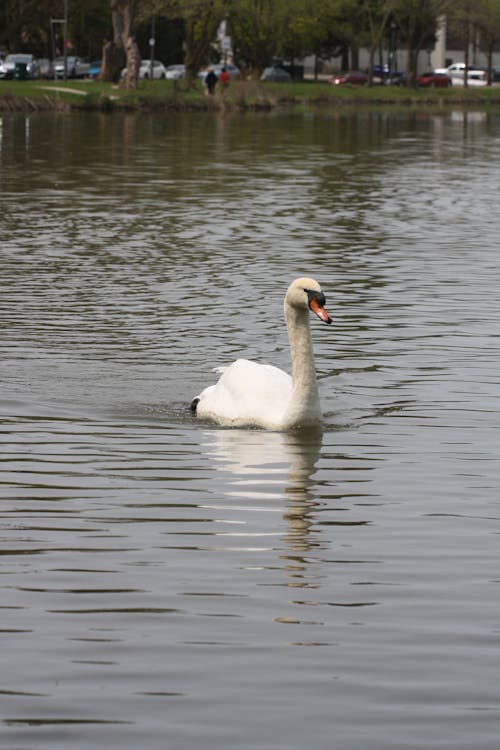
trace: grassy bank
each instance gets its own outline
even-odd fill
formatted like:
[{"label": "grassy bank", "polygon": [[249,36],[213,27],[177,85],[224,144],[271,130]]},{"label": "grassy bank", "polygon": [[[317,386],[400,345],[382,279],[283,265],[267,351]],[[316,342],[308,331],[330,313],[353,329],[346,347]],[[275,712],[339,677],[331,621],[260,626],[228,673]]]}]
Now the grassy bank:
[{"label": "grassy bank", "polygon": [[181,81],[140,81],[136,90],[127,91],[116,85],[92,81],[0,81],[0,112],[61,111],[81,110],[98,111],[203,111],[234,110],[270,110],[290,106],[336,106],[379,105],[432,106],[438,107],[455,106],[500,106],[500,87],[433,89],[409,89],[402,87],[375,86],[371,88],[363,87],[340,87],[321,82],[296,82],[288,84],[266,84],[254,82],[233,82],[224,93],[218,91],[214,97],[207,97],[199,80],[190,89]]}]

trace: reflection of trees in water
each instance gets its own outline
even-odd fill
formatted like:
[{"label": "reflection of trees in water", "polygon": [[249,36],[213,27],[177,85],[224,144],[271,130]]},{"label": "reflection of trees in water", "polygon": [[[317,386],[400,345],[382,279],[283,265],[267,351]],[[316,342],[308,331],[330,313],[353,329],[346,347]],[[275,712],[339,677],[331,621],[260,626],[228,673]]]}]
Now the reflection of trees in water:
[{"label": "reflection of trees in water", "polygon": [[[311,539],[310,528],[313,523],[311,512],[317,504],[311,491],[312,477],[320,452],[322,443],[322,430],[317,428],[287,432],[273,432],[253,430],[223,429],[211,430],[204,434],[208,437],[207,446],[221,469],[227,471],[234,477],[237,488],[233,494],[263,500],[274,500],[284,495],[286,507],[283,517],[286,521],[286,530],[282,537],[287,549],[282,558],[287,561],[285,568],[290,577],[298,579],[290,585],[308,585],[301,581],[307,562],[304,555],[319,543]],[[279,482],[276,492],[270,488]],[[266,491],[262,493],[262,484]]]}]

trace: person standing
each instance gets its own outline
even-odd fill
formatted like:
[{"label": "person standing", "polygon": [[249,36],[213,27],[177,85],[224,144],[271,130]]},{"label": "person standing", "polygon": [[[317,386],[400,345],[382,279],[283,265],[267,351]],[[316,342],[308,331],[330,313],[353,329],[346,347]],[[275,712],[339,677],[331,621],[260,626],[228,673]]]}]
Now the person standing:
[{"label": "person standing", "polygon": [[226,89],[228,87],[230,78],[229,74],[226,69],[224,66],[220,72],[219,79],[222,89]]},{"label": "person standing", "polygon": [[216,83],[217,85],[218,78],[212,67],[210,68],[205,78],[205,83],[207,91],[209,95],[213,95],[215,91]]}]

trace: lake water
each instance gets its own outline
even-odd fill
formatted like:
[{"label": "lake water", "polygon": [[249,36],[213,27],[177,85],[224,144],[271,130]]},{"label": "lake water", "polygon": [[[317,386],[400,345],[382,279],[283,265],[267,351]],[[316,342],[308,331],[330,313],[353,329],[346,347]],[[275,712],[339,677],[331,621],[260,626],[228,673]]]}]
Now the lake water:
[{"label": "lake water", "polygon": [[[328,110],[323,113],[219,116],[101,115],[11,115],[0,120],[1,599],[0,743],[3,750],[113,749],[182,750],[498,750],[500,731],[500,210],[500,112],[347,112]],[[294,277],[306,274],[321,281],[334,322],[329,328],[311,319],[324,420],[319,431],[284,433],[222,428],[195,419],[187,408],[192,397],[217,377],[211,370],[242,355],[288,368],[288,347],[282,313],[283,292]]]}]

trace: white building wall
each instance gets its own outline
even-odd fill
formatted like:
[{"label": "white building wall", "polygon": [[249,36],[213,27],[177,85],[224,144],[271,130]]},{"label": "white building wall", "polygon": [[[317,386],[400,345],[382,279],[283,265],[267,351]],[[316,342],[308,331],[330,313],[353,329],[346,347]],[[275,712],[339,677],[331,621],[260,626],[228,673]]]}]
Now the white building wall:
[{"label": "white building wall", "polygon": [[441,16],[438,20],[438,24],[436,37],[436,43],[431,55],[431,69],[433,70],[445,67],[447,55],[446,46],[446,16]]},{"label": "white building wall", "polygon": [[[418,60],[417,73],[421,73],[443,67],[453,62],[464,62],[464,51],[447,49],[446,44],[446,17],[442,16],[439,20],[437,32],[437,39],[434,49],[421,50]],[[487,67],[488,61],[486,55],[479,50],[477,44],[471,43],[469,54],[470,66]],[[335,58],[328,61],[321,61],[322,73],[325,77],[337,73],[342,72],[340,68],[341,58]],[[407,54],[405,49],[397,49],[395,60],[395,70],[403,72],[407,70]],[[313,55],[304,59],[304,71],[306,77],[314,77],[315,59]],[[369,65],[369,50],[361,48],[359,52],[359,66],[361,70],[367,70]],[[494,52],[493,57],[493,67],[500,66],[500,52]],[[384,48],[382,58],[385,65],[388,61],[388,50]],[[378,53],[375,57],[375,64],[379,63]]]}]

